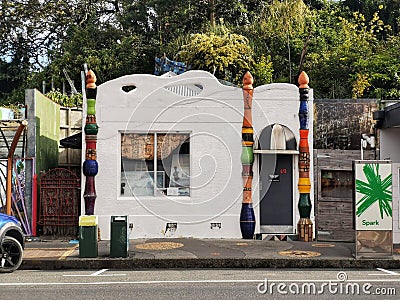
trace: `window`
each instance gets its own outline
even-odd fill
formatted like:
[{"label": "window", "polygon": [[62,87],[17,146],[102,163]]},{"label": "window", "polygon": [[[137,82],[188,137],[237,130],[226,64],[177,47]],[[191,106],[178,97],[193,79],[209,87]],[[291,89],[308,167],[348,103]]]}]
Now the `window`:
[{"label": "window", "polygon": [[120,193],[121,197],[166,195],[171,196],[190,196],[190,141],[189,134],[175,133],[121,133],[121,186]]},{"label": "window", "polygon": [[346,198],[352,198],[353,192],[353,172],[344,170],[321,170],[321,197]]}]

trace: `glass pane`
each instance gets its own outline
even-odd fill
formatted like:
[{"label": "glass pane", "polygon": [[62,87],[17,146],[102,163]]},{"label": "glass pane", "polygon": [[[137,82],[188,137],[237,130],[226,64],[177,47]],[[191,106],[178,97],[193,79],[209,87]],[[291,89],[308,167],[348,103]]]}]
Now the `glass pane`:
[{"label": "glass pane", "polygon": [[321,197],[344,198],[351,198],[353,195],[353,171],[336,170],[332,171],[333,170],[321,170]]},{"label": "glass pane", "polygon": [[154,135],[150,134],[122,133],[121,136],[121,186],[120,195],[128,197],[137,196],[150,196],[154,195]]},{"label": "glass pane", "polygon": [[165,185],[162,191],[165,194],[173,196],[190,196],[190,149],[189,134],[158,134],[157,137],[157,170],[165,173]]}]

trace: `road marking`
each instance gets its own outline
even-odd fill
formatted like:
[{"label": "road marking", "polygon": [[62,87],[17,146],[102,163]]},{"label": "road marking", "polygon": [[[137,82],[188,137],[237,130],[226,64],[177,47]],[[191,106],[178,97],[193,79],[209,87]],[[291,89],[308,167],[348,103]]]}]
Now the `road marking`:
[{"label": "road marking", "polygon": [[91,274],[82,274],[84,275],[78,274],[65,274],[62,276],[67,277],[104,277],[121,276],[126,276],[126,274],[101,274],[107,271],[109,270],[107,269],[102,269],[98,271]]},{"label": "road marking", "polygon": [[400,275],[399,273],[392,271],[387,270],[382,268],[377,268],[377,270],[388,273],[389,274],[396,275]]},{"label": "road marking", "polygon": [[75,246],[62,254],[60,258],[59,256],[59,260],[64,260],[74,252],[75,252],[78,247],[78,245]]},{"label": "road marking", "polygon": [[[21,282],[9,283],[0,283],[0,286],[48,286],[55,285],[59,286],[66,285],[110,285],[133,284],[141,285],[154,284],[202,284],[235,283],[264,283],[265,279],[260,280],[198,280],[178,281],[174,280],[156,281],[119,281],[111,282],[113,281],[97,282],[37,282],[25,283]],[[362,279],[358,280],[349,280],[345,282],[364,283],[370,283],[374,282],[379,283],[388,282],[392,283],[396,282],[400,282],[400,279],[379,279],[371,280]],[[274,282],[283,283],[281,282],[296,283],[298,282],[303,283],[319,283],[317,282],[325,283],[330,280],[268,280],[268,282]],[[334,282],[339,282],[337,281],[331,281]]]},{"label": "road marking", "polygon": [[96,276],[101,274],[102,273],[103,273],[109,269],[103,269],[101,270],[100,270],[90,275],[92,276]]},{"label": "road marking", "polygon": [[387,276],[400,275],[399,273],[392,271],[381,268],[377,268],[377,270],[383,272],[383,274],[381,273],[375,273],[369,274],[367,275],[374,276]]},{"label": "road marking", "polygon": [[65,285],[109,285],[132,284],[158,284],[187,283],[189,284],[198,283],[202,284],[207,283],[260,283],[265,282],[262,280],[205,280],[201,281],[136,281],[128,282],[124,281],[108,282],[65,282],[67,283],[60,282],[56,282],[52,283],[48,282],[44,282],[20,283],[22,282],[14,283],[0,283],[0,286],[34,286]]}]

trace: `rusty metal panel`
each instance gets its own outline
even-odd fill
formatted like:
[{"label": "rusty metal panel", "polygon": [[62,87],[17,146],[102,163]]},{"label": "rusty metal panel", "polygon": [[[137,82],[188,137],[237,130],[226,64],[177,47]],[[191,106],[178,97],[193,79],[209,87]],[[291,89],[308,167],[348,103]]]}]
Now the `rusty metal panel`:
[{"label": "rusty metal panel", "polygon": [[40,179],[40,202],[39,225],[43,225],[43,235],[50,235],[67,236],[76,235],[78,223],[80,196],[80,181],[79,177],[69,170],[61,168],[55,168],[42,175]]},{"label": "rusty metal panel", "polygon": [[370,134],[375,122],[372,115],[373,111],[378,109],[377,99],[314,99],[314,149],[329,149],[352,150],[360,150],[361,133]]}]

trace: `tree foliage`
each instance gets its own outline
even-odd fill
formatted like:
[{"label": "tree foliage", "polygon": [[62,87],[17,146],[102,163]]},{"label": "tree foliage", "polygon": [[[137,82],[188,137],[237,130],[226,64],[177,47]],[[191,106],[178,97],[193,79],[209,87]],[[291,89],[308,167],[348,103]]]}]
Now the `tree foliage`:
[{"label": "tree foliage", "polygon": [[306,6],[302,0],[293,0],[283,1],[273,0],[270,4],[260,7],[259,13],[250,25],[242,29],[242,33],[249,37],[251,44],[254,49],[256,57],[260,57],[264,55],[270,55],[274,70],[273,79],[276,82],[296,82],[295,78],[298,76],[302,57],[302,51],[312,28],[311,20],[312,16],[310,9]]},{"label": "tree foliage", "polygon": [[214,74],[219,78],[237,83],[238,83],[245,70],[249,69],[253,62],[252,51],[249,45],[247,38],[241,35],[230,33],[226,31],[221,34],[217,34],[213,32],[206,34],[193,34],[190,43],[184,45],[179,53],[179,58],[186,62],[189,66],[189,68],[206,70]]},{"label": "tree foliage", "polygon": [[316,96],[326,98],[372,97],[385,98],[399,98],[399,36],[400,0],[339,1],[317,0],[306,1],[298,0],[139,0],[2,0],[0,6],[0,103],[23,102],[25,88],[41,88],[43,81],[54,83],[55,88],[59,88],[66,81],[64,70],[70,75],[79,91],[82,66],[85,62],[96,71],[99,83],[124,75],[134,73],[152,73],[154,68],[154,57],[166,54],[170,58],[183,60],[192,67],[208,70],[221,79],[238,82],[243,70],[248,68],[253,74],[257,85],[270,82],[295,82],[300,71],[304,70],[309,74]]},{"label": "tree foliage", "polygon": [[[377,12],[372,15],[371,19],[367,19],[364,15],[358,12],[351,13],[351,17],[346,18],[342,16],[343,11],[329,7],[319,12],[319,18],[316,24],[316,31],[310,46],[311,50],[305,65],[311,78],[314,78],[313,83],[318,97],[331,98],[347,98],[376,97],[378,88],[388,84],[393,79],[394,73],[390,76],[388,69],[384,69],[385,64],[382,60],[382,55],[392,63],[396,60],[395,55],[390,61],[385,45],[390,39],[381,37],[390,33],[390,27],[384,24]],[[389,95],[380,93],[383,98]]]},{"label": "tree foliage", "polygon": [[64,107],[82,107],[83,101],[83,97],[81,93],[75,94],[74,94],[70,96],[63,94],[60,90],[56,89],[58,90],[52,90],[44,95],[46,95],[46,96],[54,102]]}]

